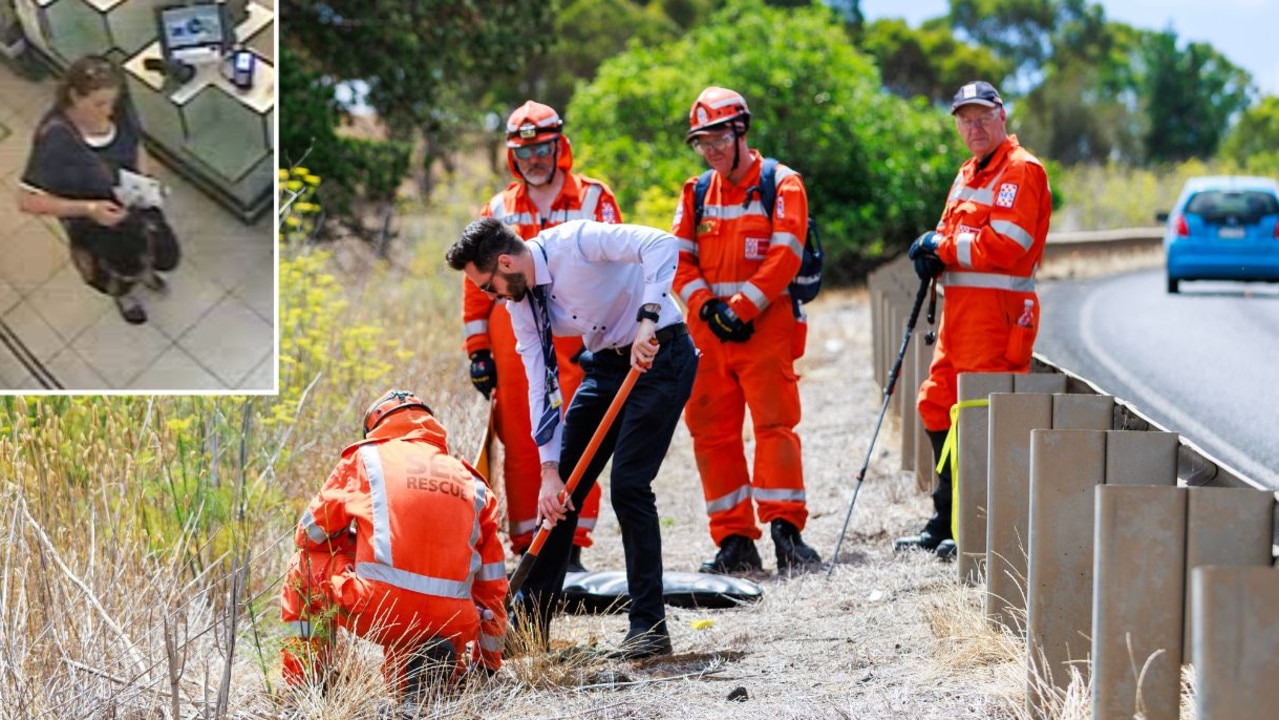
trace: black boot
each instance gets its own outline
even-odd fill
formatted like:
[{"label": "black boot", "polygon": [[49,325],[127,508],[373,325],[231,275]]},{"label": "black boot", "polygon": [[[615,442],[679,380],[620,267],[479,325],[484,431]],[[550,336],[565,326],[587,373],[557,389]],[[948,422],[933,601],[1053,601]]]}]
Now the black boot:
[{"label": "black boot", "polygon": [[917,548],[932,552],[935,551],[944,539],[936,536],[926,529],[916,536],[908,536],[899,538],[894,541],[894,551],[902,551]]},{"label": "black boot", "polygon": [[659,622],[657,626],[649,630],[642,630],[630,629],[618,649],[608,655],[608,659],[625,660],[639,660],[673,654],[673,648],[670,636],[664,620]]},{"label": "black boot", "polygon": [[945,562],[955,561],[957,554],[957,546],[953,539],[948,539],[940,542],[934,552],[939,559]]},{"label": "black boot", "polygon": [[582,547],[574,545],[571,549],[567,568],[567,572],[572,573],[576,572],[581,573],[589,572],[582,563],[581,558]]},{"label": "black boot", "polygon": [[448,685],[456,669],[457,657],[455,649],[448,640],[441,638],[433,638],[412,651],[405,665],[405,682],[404,689],[409,698],[423,699],[433,692],[437,692]]},{"label": "black boot", "polygon": [[777,565],[779,573],[791,570],[798,570],[821,564],[820,556],[815,550],[804,543],[799,531],[794,525],[787,521],[775,518],[771,523],[771,536],[775,546]]},{"label": "black boot", "polygon": [[721,574],[729,574],[762,571],[762,563],[754,541],[739,535],[730,535],[724,539],[715,557],[701,565],[700,571],[704,573]]},{"label": "black boot", "polygon": [[[919,535],[903,537],[896,539],[893,546],[896,552],[917,548],[932,552],[938,552],[939,547],[943,542],[952,540],[951,523],[952,502],[950,468],[948,463],[936,476],[937,483],[932,495],[935,512]],[[933,464],[941,456],[948,433],[947,430],[926,430],[933,452]],[[953,555],[954,542],[950,542],[949,546]]]}]

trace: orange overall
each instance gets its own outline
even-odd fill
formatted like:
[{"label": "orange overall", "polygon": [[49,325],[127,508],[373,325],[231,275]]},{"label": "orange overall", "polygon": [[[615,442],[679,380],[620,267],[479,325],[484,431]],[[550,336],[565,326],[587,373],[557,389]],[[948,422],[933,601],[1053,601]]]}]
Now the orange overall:
[{"label": "orange overall", "polygon": [[[782,519],[803,530],[807,517],[800,439],[795,430],[802,412],[793,360],[802,354],[806,326],[797,319],[787,288],[800,265],[807,228],[807,198],[800,175],[780,163],[776,170],[776,203],[770,223],[757,191],[762,163],[760,153],[751,150],[749,170],[737,186],[714,172],[706,194],[701,225],[694,229],[694,177],[686,182],[671,232],[680,239],[679,264],[674,287],[688,307],[689,329],[703,356],[685,413],[703,486],[712,538],[717,544],[732,534],[756,540],[762,535],[755,522],[755,506],[761,523]],[[753,322],[755,333],[745,343],[720,341],[699,316],[703,304],[714,298],[723,298],[743,321]],[[742,431],[746,408],[750,409],[756,442],[753,472],[748,472]]]},{"label": "orange overall", "polygon": [[415,648],[434,637],[448,640],[457,652],[460,673],[468,656],[491,671],[501,667],[506,625],[505,597],[507,584],[496,503],[485,483],[462,462],[448,455],[445,429],[424,410],[403,410],[387,417],[366,439],[345,449],[336,468],[302,517],[294,534],[298,551],[289,568],[281,594],[281,617],[289,630],[281,652],[284,680],[289,684],[321,680],[332,669],[334,637],[338,626],[384,647],[383,672],[389,682],[402,685],[406,660]]},{"label": "orange overall", "polygon": [[[518,554],[527,549],[536,530],[537,500],[541,482],[540,463],[537,447],[533,441],[524,364],[516,350],[509,312],[464,277],[463,316],[466,354],[486,349],[492,352],[497,371],[497,387],[494,394],[495,430],[504,447],[503,468],[511,550]],[[514,182],[492,198],[481,215],[503,219],[521,238],[530,239],[543,229],[574,219],[589,219],[615,223],[622,220],[612,192],[604,183],[565,171],[565,183],[549,217],[541,217],[521,181]],[[563,407],[567,408],[584,375],[576,360],[583,348],[581,337],[555,337]],[[601,494],[597,486],[589,493],[581,509],[574,545],[590,548],[590,534],[598,519]]]},{"label": "orange overall", "polygon": [[[1016,136],[1009,136],[995,149],[983,167],[977,157],[965,161],[952,185],[947,203],[936,229],[943,237],[936,252],[947,268],[940,278],[945,296],[937,343],[927,379],[919,387],[918,409],[926,430],[943,431],[951,426],[950,411],[957,398],[957,374],[961,372],[1029,372],[1032,344],[1038,327],[1039,309],[1034,280],[1043,255],[1051,213],[1051,193],[1045,170],[1037,159],[1019,145]],[[1032,302],[1033,323],[1028,330],[1014,329],[1028,299]]]}]

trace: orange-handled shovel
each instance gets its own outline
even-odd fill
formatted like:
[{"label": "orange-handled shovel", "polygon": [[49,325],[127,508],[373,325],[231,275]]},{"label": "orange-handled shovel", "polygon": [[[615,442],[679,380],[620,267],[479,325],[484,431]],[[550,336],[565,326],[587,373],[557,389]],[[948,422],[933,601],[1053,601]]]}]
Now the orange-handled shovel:
[{"label": "orange-handled shovel", "polygon": [[[558,497],[561,508],[574,491],[590,462],[641,373],[632,366],[622,384]],[[546,541],[551,533],[544,520],[539,526],[529,547],[510,579],[507,600],[508,606],[521,588]]]},{"label": "orange-handled shovel", "polygon": [[492,450],[492,442],[494,434],[494,402],[490,401],[487,425],[480,443],[480,450],[472,466],[491,484],[490,461]]}]

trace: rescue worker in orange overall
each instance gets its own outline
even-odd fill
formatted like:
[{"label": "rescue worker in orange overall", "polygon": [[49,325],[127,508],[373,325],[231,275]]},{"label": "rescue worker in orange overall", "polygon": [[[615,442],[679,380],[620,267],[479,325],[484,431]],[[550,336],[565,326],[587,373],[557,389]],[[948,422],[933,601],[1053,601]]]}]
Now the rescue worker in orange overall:
[{"label": "rescue worker in orange overall", "polygon": [[[924,233],[912,244],[909,255],[921,280],[936,279],[945,291],[942,317],[929,375],[920,387],[917,407],[934,450],[934,464],[940,456],[952,423],[951,410],[957,399],[957,374],[964,372],[1028,372],[1040,310],[1034,280],[1042,259],[1051,216],[1051,192],[1045,168],[1006,131],[1007,114],[1000,94],[990,82],[976,81],[963,85],[954,96],[951,112],[959,132],[972,156],[963,163],[950,189],[946,205],[935,230]],[[952,495],[949,463],[940,472],[932,498],[936,512],[919,535],[896,540],[896,549],[920,547],[948,560],[956,554],[951,525]]]},{"label": "rescue worker in orange overall", "polygon": [[[771,221],[760,200],[762,156],[746,144],[751,115],[743,97],[730,89],[707,87],[692,105],[686,141],[714,171],[705,195],[701,224],[694,228],[696,176],[685,182],[671,232],[681,240],[675,288],[689,309],[691,334],[703,357],[685,413],[701,478],[712,538],[720,550],[700,568],[707,573],[757,572],[763,567],[755,542],[762,534],[755,521],[770,524],[779,573],[819,564],[819,554],[804,543],[800,534],[807,518],[800,438],[794,430],[802,411],[793,360],[802,354],[805,333],[787,291],[801,263],[808,218],[806,190],[798,173],[780,163],[775,170],[776,198]],[[756,442],[753,472],[748,471],[743,438],[744,409],[750,408]]]},{"label": "rescue worker in orange overall", "polygon": [[284,680],[289,686],[325,682],[331,673],[336,625],[384,647],[383,676],[401,692],[422,687],[419,672],[443,679],[464,671],[469,643],[473,665],[491,675],[501,667],[507,617],[504,601],[508,586],[496,502],[484,480],[464,462],[449,456],[445,430],[427,405],[410,392],[392,390],[371,405],[364,418],[365,439],[346,447],[335,469],[299,521],[294,535],[298,551],[287,573],[281,595],[281,617],[289,630],[281,652]]},{"label": "rescue worker in orange overall", "polygon": [[[486,398],[493,394],[495,429],[504,447],[503,469],[511,550],[517,554],[526,551],[536,528],[538,494],[540,487],[540,461],[530,426],[527,382],[504,299],[495,299],[464,279],[463,322],[472,383]],[[506,128],[508,165],[516,180],[490,200],[481,215],[500,219],[527,241],[540,231],[573,219],[597,220],[608,223],[621,223],[621,214],[611,189],[605,183],[572,172],[572,147],[563,132],[564,123],[553,108],[530,100],[510,114]],[[567,407],[584,374],[576,361],[584,348],[580,337],[556,337],[555,341],[564,403]],[[582,505],[568,571],[584,571],[580,550],[592,546],[591,533],[598,519],[601,491],[595,486]]]}]

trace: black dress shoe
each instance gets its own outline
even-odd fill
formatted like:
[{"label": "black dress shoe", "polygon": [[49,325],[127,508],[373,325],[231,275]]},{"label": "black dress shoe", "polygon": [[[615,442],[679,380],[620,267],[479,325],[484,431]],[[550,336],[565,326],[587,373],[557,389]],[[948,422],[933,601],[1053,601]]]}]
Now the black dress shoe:
[{"label": "black dress shoe", "polygon": [[628,631],[627,636],[617,650],[610,653],[607,658],[617,660],[639,660],[668,655],[672,654],[673,650],[672,643],[668,632],[664,629],[649,631]]},{"label": "black dress shoe", "polygon": [[796,526],[785,520],[776,519],[771,522],[771,534],[775,547],[778,571],[784,572],[809,568],[820,565],[821,561],[818,553],[812,548],[805,544]]},{"label": "black dress shoe", "polygon": [[730,535],[724,539],[715,557],[701,565],[700,571],[704,573],[717,574],[730,574],[762,571],[762,563],[757,549],[753,540],[739,535]]}]

